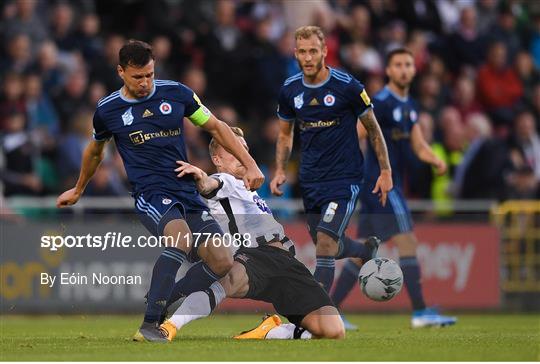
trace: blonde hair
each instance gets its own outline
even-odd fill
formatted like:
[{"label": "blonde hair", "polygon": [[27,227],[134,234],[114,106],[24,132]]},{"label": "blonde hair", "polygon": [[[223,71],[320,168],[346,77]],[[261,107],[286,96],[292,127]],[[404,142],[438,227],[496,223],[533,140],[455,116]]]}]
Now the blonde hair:
[{"label": "blonde hair", "polygon": [[[209,144],[209,150],[210,156],[212,156],[216,155],[216,151],[220,145],[215,139],[216,138],[212,138]],[[234,134],[238,137],[244,137],[244,133],[242,129],[238,127],[230,127],[230,128]]]},{"label": "blonde hair", "polygon": [[303,26],[296,29],[294,36],[295,36],[295,40],[302,39],[308,39],[313,35],[317,36],[323,46],[325,43],[325,37],[323,32],[321,28],[317,26],[314,26],[311,25],[307,26]]}]

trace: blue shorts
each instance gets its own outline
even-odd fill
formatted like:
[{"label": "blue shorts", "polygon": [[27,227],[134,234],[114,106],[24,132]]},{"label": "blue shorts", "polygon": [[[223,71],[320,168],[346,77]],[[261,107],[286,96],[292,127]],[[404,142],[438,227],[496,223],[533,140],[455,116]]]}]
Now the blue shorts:
[{"label": "blue shorts", "polygon": [[302,186],[302,191],[304,207],[307,218],[309,233],[315,243],[318,230],[325,233],[337,240],[344,234],[357,203],[360,192],[360,183],[356,184],[344,183],[320,184],[306,185]]},{"label": "blue shorts", "polygon": [[364,238],[375,235],[384,242],[396,235],[412,231],[413,225],[411,215],[400,187],[394,187],[388,194],[386,205],[383,207],[380,203],[378,194],[372,194],[370,189],[366,188],[361,195],[361,206],[358,229],[358,236]]},{"label": "blue shorts", "polygon": [[[197,192],[178,192],[149,191],[135,195],[135,209],[143,225],[155,236],[162,236],[164,229],[168,222],[177,219],[185,220],[192,233],[206,233],[223,235],[223,232],[216,220],[210,215],[208,207],[204,203]],[[188,257],[190,261],[197,261],[198,257],[196,254],[197,249],[192,249]]]}]

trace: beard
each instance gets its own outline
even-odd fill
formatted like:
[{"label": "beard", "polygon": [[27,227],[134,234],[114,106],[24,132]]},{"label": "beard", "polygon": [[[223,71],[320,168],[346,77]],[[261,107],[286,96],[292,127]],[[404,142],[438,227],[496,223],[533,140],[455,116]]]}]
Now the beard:
[{"label": "beard", "polygon": [[[312,72],[311,74],[307,74],[307,76],[314,76],[318,74],[322,68],[323,66],[323,62],[322,57],[319,62],[313,65]],[[301,70],[306,74],[304,67],[300,61],[298,59],[297,61],[298,65]]]}]

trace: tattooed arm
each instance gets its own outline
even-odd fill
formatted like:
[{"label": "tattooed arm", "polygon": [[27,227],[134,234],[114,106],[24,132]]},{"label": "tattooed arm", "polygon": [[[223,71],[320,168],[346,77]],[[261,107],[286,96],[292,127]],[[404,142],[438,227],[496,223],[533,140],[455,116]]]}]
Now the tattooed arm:
[{"label": "tattooed arm", "polygon": [[368,109],[360,118],[363,125],[367,132],[368,137],[377,157],[380,169],[380,175],[377,180],[375,187],[371,193],[378,193],[380,197],[380,201],[383,206],[386,204],[387,194],[393,187],[392,174],[386,144],[382,132],[372,109]]},{"label": "tattooed arm", "polygon": [[280,119],[280,129],[276,146],[276,170],[275,175],[270,184],[272,194],[280,197],[283,193],[279,188],[282,184],[286,182],[286,167],[292,150],[294,131],[294,123],[288,122]]}]

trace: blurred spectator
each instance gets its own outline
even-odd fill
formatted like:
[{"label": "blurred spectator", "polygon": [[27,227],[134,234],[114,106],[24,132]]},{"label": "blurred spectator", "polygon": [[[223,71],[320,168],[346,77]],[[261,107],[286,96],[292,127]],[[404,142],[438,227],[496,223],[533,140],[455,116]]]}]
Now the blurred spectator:
[{"label": "blurred spectator", "polygon": [[455,106],[460,113],[463,121],[466,121],[469,115],[481,111],[481,107],[476,98],[476,86],[473,80],[466,76],[462,76],[456,80],[455,86],[453,94],[453,106]]},{"label": "blurred spectator", "polygon": [[88,91],[88,99],[87,104],[88,106],[93,108],[97,107],[97,104],[99,100],[107,95],[107,91],[104,84],[100,82],[96,81],[90,84]]},{"label": "blurred spectator", "polygon": [[446,46],[444,53],[448,66],[453,73],[459,73],[463,66],[476,67],[482,63],[484,52],[485,42],[478,30],[477,19],[477,14],[475,8],[471,6],[465,7],[461,10],[459,24],[453,32],[448,37],[446,41]]},{"label": "blurred spectator", "polygon": [[428,47],[428,41],[427,37],[425,33],[420,31],[412,31],[406,46],[412,53],[414,58],[415,67],[418,72],[423,72],[429,62],[430,57]]},{"label": "blurred spectator", "polygon": [[515,59],[515,66],[516,72],[523,86],[524,100],[528,105],[532,104],[533,95],[533,91],[535,86],[540,84],[540,72],[534,67],[533,60],[531,56],[528,52],[524,51],[520,51],[517,55]]},{"label": "blurred spectator", "polygon": [[86,94],[87,84],[88,82],[86,74],[83,70],[75,71],[68,75],[66,83],[59,95],[54,98],[55,106],[60,118],[61,131],[65,132],[70,129],[68,125],[69,121],[77,114],[79,110],[87,106]]},{"label": "blurred spectator", "polygon": [[[58,163],[58,168],[63,178],[63,184],[62,188],[68,188],[74,185],[78,179],[82,154],[89,140],[92,136],[92,123],[93,113],[83,108],[72,116],[69,124],[70,128],[59,145]],[[110,154],[106,153],[106,157],[96,172],[89,184],[85,194],[92,195],[121,195],[127,192],[123,185],[120,177],[112,166]]]},{"label": "blurred spectator", "polygon": [[[3,84],[2,93],[0,97],[0,131],[7,129],[7,119],[13,114],[26,114],[26,107],[23,96],[24,88],[22,76],[16,73],[9,73],[4,77]],[[12,120],[14,127],[19,125],[15,121]]]},{"label": "blurred spectator", "polygon": [[498,9],[497,8],[498,4],[498,0],[477,0],[476,5],[477,13],[481,15],[478,19],[478,31],[482,34],[487,34],[492,27],[493,27],[497,20]]},{"label": "blurred spectator", "polygon": [[507,49],[504,43],[500,42],[495,42],[490,47],[488,53],[487,61],[480,69],[478,73],[477,85],[479,100],[488,112],[491,118],[495,124],[505,126],[510,125],[512,118],[514,107],[523,94],[523,90],[521,82],[518,76],[512,67],[507,66]]},{"label": "blurred spectator", "polygon": [[40,2],[33,0],[17,0],[14,5],[15,14],[4,21],[0,26],[0,34],[2,34],[4,42],[18,34],[22,33],[27,35],[32,43],[33,48],[46,39],[48,35],[47,29],[43,22],[43,17],[36,12],[36,7]]},{"label": "blurred spectator", "polygon": [[442,25],[438,10],[434,1],[426,0],[413,0],[409,1],[397,1],[398,10],[398,14],[403,18],[406,23],[408,28],[414,28],[431,32],[432,33],[440,33],[442,29]]},{"label": "blurred spectator", "polygon": [[437,118],[440,111],[443,105],[442,95],[441,90],[441,83],[439,79],[432,74],[424,74],[419,81],[419,86],[418,101],[420,105],[421,110],[429,113],[433,118]]},{"label": "blurred spectator", "polygon": [[493,137],[493,133],[490,121],[485,115],[478,113],[470,114],[466,123],[467,127],[466,129],[468,146],[463,156],[462,162],[458,165],[454,176],[453,189],[454,197],[462,199],[502,199],[505,194],[505,184],[503,172],[507,164],[507,150],[501,142]]},{"label": "blurred spectator", "polygon": [[169,62],[169,58],[171,53],[171,48],[172,46],[170,40],[165,36],[158,36],[152,39],[151,46],[152,44],[153,52],[155,59],[155,78],[159,79],[172,80],[176,79],[176,75],[172,66]]},{"label": "blurred spectator", "polygon": [[[531,103],[531,107],[532,107],[531,111],[535,117],[535,120],[540,121],[540,84],[537,84],[534,88],[533,90]],[[540,126],[538,122],[537,123],[537,129],[540,130]]]},{"label": "blurred spectator", "polygon": [[0,175],[5,187],[4,192],[6,196],[25,194],[26,195],[36,195],[41,193],[43,188],[42,182],[38,175],[35,173],[34,166],[36,150],[29,133],[25,131],[26,123],[24,113],[14,112],[7,117],[1,142],[2,151],[5,158],[5,165]]},{"label": "blurred spectator", "polygon": [[215,2],[215,23],[211,28],[210,34],[204,40],[205,62],[205,71],[207,75],[208,82],[214,86],[208,90],[214,99],[232,104],[237,108],[243,108],[246,104],[246,100],[250,100],[249,90],[248,86],[252,80],[249,79],[249,69],[245,68],[246,60],[246,45],[244,36],[235,25],[235,12],[234,3],[230,0],[219,0]]},{"label": "blurred spectator", "polygon": [[100,19],[95,13],[86,13],[82,17],[79,30],[75,33],[76,41],[75,45],[82,55],[85,60],[90,64],[96,61],[102,54],[104,45],[102,37],[100,35]]},{"label": "blurred spectator", "polygon": [[532,23],[532,33],[530,41],[530,44],[527,45],[529,48],[535,64],[536,68],[540,68],[540,13],[535,15],[534,15]]},{"label": "blurred spectator", "polygon": [[45,41],[39,49],[37,63],[33,66],[33,71],[39,74],[42,80],[43,89],[46,94],[53,96],[59,93],[64,81],[64,71],[61,66],[58,57],[58,51],[56,45],[51,41]]},{"label": "blurred spectator", "polygon": [[32,62],[31,45],[30,38],[25,33],[19,33],[10,38],[6,44],[7,46],[6,53],[7,51],[7,57],[0,61],[1,70],[7,70],[11,72],[24,73],[30,68]]},{"label": "blurred spectator", "polygon": [[57,114],[51,101],[47,94],[43,93],[41,77],[36,74],[30,74],[26,77],[25,86],[25,96],[26,108],[28,119],[29,129],[43,130],[47,137],[57,136],[59,132],[59,122]]},{"label": "blurred spectator", "polygon": [[539,198],[540,174],[540,138],[536,129],[535,120],[532,113],[525,111],[518,114],[514,120],[512,137],[510,140],[510,157],[513,171],[507,177],[508,184],[511,188],[510,195],[511,198]]},{"label": "blurred spectator", "polygon": [[354,42],[343,47],[342,55],[344,62],[348,70],[352,75],[361,80],[365,78],[365,73],[379,74],[383,72],[383,66],[384,62],[378,52],[373,48],[362,42]]},{"label": "blurred spectator", "polygon": [[53,9],[51,23],[52,37],[60,51],[73,51],[77,46],[77,39],[74,33],[73,24],[73,20],[74,16],[72,6],[68,3],[59,2]]},{"label": "blurred spectator", "polygon": [[192,68],[187,69],[184,74],[182,78],[182,83],[183,83],[194,91],[195,94],[197,94],[204,104],[205,101],[204,96],[205,98],[207,84],[206,77],[203,71],[199,68],[195,67],[190,67]]},{"label": "blurred spectator", "polygon": [[501,42],[506,46],[507,56],[506,63],[512,63],[516,55],[520,48],[520,39],[516,27],[516,20],[511,8],[508,4],[502,3],[498,15],[496,24],[489,30],[489,35],[490,43],[495,42]]},{"label": "blurred spectator", "polygon": [[442,216],[447,215],[451,212],[451,203],[453,199],[451,188],[455,172],[458,165],[462,162],[466,142],[462,119],[458,110],[452,107],[446,107],[441,112],[439,125],[442,136],[441,141],[432,144],[433,151],[439,158],[446,162],[448,169],[444,175],[434,175],[432,179],[431,192],[431,197],[435,204],[435,209],[438,215]]},{"label": "blurred spectator", "polygon": [[125,42],[125,38],[118,34],[112,34],[108,36],[105,44],[104,53],[105,59],[97,59],[92,66],[92,71],[90,77],[92,81],[99,81],[104,83],[107,89],[107,93],[111,93],[121,88],[123,85],[122,81],[117,73],[118,59],[118,52]]}]

